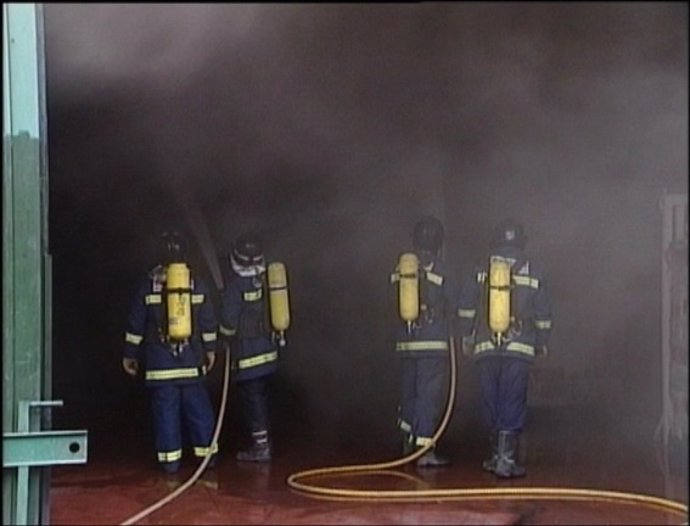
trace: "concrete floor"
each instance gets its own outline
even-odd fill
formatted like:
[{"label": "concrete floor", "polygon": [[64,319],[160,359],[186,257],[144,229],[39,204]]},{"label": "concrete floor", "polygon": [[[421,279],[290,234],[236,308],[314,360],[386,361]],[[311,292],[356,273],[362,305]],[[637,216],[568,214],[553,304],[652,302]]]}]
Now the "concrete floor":
[{"label": "concrete floor", "polygon": [[[507,499],[418,502],[337,501],[296,493],[285,483],[289,474],[317,467],[379,462],[398,458],[387,444],[357,451],[352,448],[329,448],[327,444],[282,443],[276,439],[274,461],[269,465],[236,463],[231,446],[224,451],[216,468],[208,472],[188,490],[168,505],[141,520],[139,524],[512,524],[539,525],[574,524],[687,524],[687,517],[648,505],[589,500],[527,500]],[[409,465],[397,470],[398,476],[360,475],[325,480],[307,479],[309,484],[366,489],[463,488],[519,487],[571,487],[629,492],[664,497],[688,504],[687,472],[665,480],[654,461],[653,451],[641,441],[639,451],[619,447],[614,441],[594,433],[572,435],[579,424],[548,426],[542,421],[537,426],[542,432],[525,433],[524,459],[529,471],[525,479],[502,480],[482,471],[480,465],[484,453],[482,444],[460,439],[441,441],[439,449],[454,461],[450,466],[436,469],[418,469]],[[131,448],[127,440],[98,446],[99,436],[90,437],[92,453],[86,465],[54,468],[51,489],[51,524],[118,524],[167,495],[191,476],[197,465],[191,457],[186,458],[181,472],[175,478],[161,474],[145,452]],[[549,428],[560,431],[547,434]]]}]

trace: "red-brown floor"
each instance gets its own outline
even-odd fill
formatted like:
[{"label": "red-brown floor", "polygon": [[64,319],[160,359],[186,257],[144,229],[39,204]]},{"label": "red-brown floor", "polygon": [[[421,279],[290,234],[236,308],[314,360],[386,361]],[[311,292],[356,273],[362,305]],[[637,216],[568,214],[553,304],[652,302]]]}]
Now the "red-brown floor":
[{"label": "red-brown floor", "polygon": [[[507,499],[418,502],[342,501],[327,500],[297,493],[287,486],[286,478],[292,473],[310,468],[391,460],[395,452],[385,449],[362,451],[330,450],[324,445],[300,448],[295,444],[284,444],[276,448],[274,461],[269,465],[235,463],[230,450],[220,460],[219,465],[171,503],[141,520],[139,524],[522,524],[542,525],[571,524],[687,524],[687,517],[647,505],[600,501],[564,500],[523,500]],[[452,466],[434,469],[417,469],[409,465],[396,471],[406,476],[353,476],[320,482],[311,478],[305,482],[363,489],[470,488],[525,486],[572,487],[620,491],[659,496],[687,503],[687,478],[676,479],[670,487],[653,463],[642,462],[625,454],[615,454],[616,448],[604,441],[595,447],[559,443],[549,449],[532,437],[525,459],[528,470],[527,478],[505,481],[483,472],[479,466],[483,453],[478,446],[453,447],[447,443],[444,452],[452,454]],[[142,454],[132,459],[121,450],[118,454],[101,454],[84,465],[53,468],[50,523],[55,524],[119,524],[168,494],[194,472],[196,464],[189,458],[177,478],[162,475]]]}]

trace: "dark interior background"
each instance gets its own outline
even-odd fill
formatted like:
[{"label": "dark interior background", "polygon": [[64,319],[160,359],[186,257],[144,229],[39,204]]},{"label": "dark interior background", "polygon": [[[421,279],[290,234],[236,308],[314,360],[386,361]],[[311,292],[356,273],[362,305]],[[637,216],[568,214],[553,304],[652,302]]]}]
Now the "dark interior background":
[{"label": "dark interior background", "polygon": [[[546,267],[554,312],[552,353],[535,366],[529,400],[536,416],[540,407],[604,412],[606,425],[595,432],[647,444],[661,415],[660,324],[661,193],[688,191],[688,7],[686,3],[456,3],[404,4],[45,4],[50,186],[50,248],[53,258],[53,397],[66,403],[55,415],[57,425],[89,429],[92,455],[108,445],[136,449],[151,436],[145,388],[122,372],[120,364],[125,319],[133,291],[155,259],[155,243],[163,228],[182,224],[195,239],[193,265],[212,283],[233,238],[248,227],[263,234],[268,258],[287,263],[293,316],[273,398],[277,448],[304,439],[333,445],[399,443],[395,425],[398,383],[386,282],[400,252],[409,248],[411,227],[421,214],[434,213],[446,223],[446,258],[461,276],[484,254],[491,226],[508,214],[523,220],[529,237],[528,251]],[[473,364],[460,362],[456,412],[445,439],[451,444],[482,434]],[[237,447],[239,424],[231,397],[224,448]],[[222,368],[217,367],[208,381],[217,407]],[[549,433],[532,417],[529,432]]]}]

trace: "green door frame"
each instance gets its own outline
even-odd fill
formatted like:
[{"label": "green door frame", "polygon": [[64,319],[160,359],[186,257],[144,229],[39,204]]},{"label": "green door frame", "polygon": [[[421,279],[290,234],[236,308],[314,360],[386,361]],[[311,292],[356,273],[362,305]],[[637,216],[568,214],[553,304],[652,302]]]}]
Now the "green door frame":
[{"label": "green door frame", "polygon": [[86,462],[86,431],[66,432],[51,432],[50,407],[62,404],[51,400],[51,342],[52,338],[51,315],[51,263],[48,246],[48,187],[43,12],[41,4],[3,3],[3,524],[49,524],[49,465]]}]

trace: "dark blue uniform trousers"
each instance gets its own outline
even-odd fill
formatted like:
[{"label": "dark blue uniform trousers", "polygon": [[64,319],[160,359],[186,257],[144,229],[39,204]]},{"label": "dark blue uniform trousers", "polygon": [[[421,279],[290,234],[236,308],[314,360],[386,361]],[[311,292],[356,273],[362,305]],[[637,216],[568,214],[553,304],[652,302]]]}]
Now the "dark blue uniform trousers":
[{"label": "dark blue uniform trousers", "polygon": [[247,427],[251,433],[255,433],[259,431],[269,431],[268,396],[270,375],[266,375],[260,377],[237,382],[238,392],[242,406],[242,411]]},{"label": "dark blue uniform trousers", "polygon": [[151,392],[155,448],[159,455],[159,460],[172,466],[179,465],[180,461],[173,458],[162,460],[159,454],[180,451],[181,457],[182,441],[182,423],[183,421],[192,447],[209,448],[213,436],[215,421],[212,405],[205,385],[201,382],[179,385],[164,385],[151,387]]},{"label": "dark blue uniform trousers", "polygon": [[530,363],[524,360],[517,358],[498,356],[487,356],[477,360],[486,423],[491,432],[504,431],[522,432],[524,426],[526,413],[527,388],[529,375]]},{"label": "dark blue uniform trousers", "polygon": [[448,359],[443,357],[428,357],[418,358],[404,357],[402,361],[402,379],[401,383],[402,393],[400,416],[406,422],[411,425],[411,432],[414,437],[431,438],[434,434],[438,427],[443,407],[444,388],[446,383]]}]

